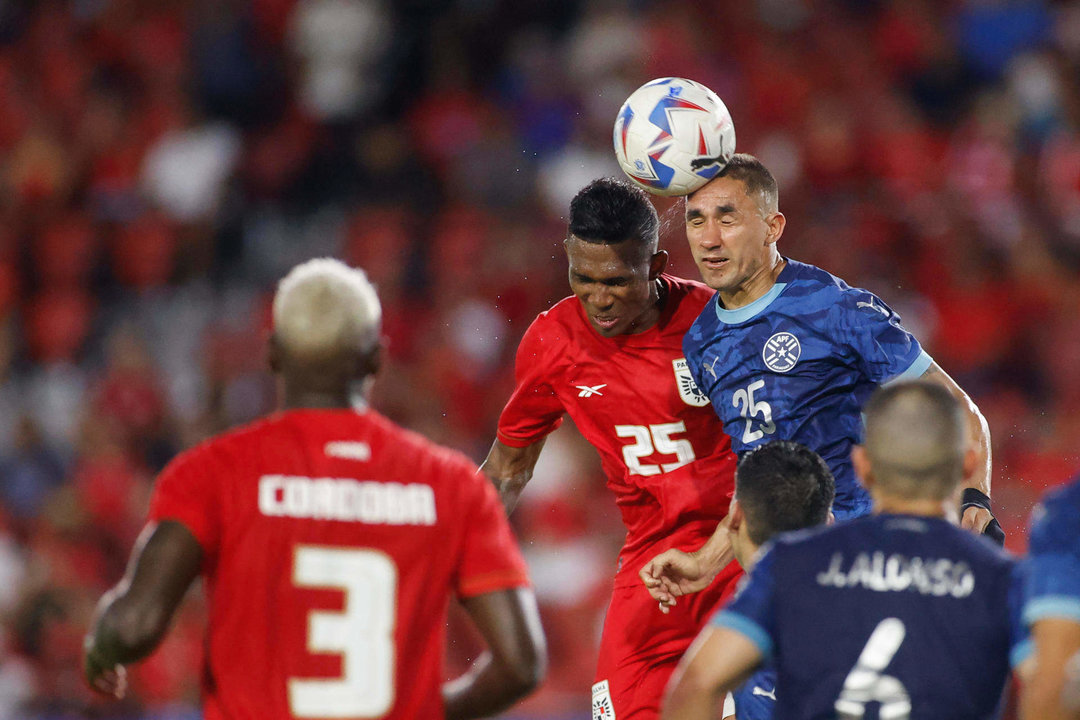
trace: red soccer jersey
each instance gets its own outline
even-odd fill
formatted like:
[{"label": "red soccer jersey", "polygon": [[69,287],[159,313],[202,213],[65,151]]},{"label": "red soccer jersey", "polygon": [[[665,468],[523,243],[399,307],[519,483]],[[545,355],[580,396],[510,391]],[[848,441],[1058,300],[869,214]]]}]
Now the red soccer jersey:
[{"label": "red soccer jersey", "polygon": [[597,449],[628,533],[621,555],[617,586],[638,583],[637,571],[655,553],[674,546],[683,549],[699,547],[726,514],[733,489],[735,459],[728,438],[706,396],[698,390],[687,369],[681,339],[713,294],[704,284],[662,274],[668,296],[657,325],[642,333],[605,338],[593,329],[576,297],[568,297],[537,317],[523,336],[516,355],[516,387],[499,420],[498,439],[508,446],[523,447],[538,441],[560,425],[564,412],[569,414],[584,437]]},{"label": "red soccer jersey", "polygon": [[212,440],[178,457],[159,477],[151,504],[150,520],[179,520],[194,534],[203,549],[209,621],[204,693],[205,718],[441,718],[444,636],[449,595],[469,596],[527,585],[526,569],[493,488],[466,458],[402,429],[371,410],[290,410]]}]

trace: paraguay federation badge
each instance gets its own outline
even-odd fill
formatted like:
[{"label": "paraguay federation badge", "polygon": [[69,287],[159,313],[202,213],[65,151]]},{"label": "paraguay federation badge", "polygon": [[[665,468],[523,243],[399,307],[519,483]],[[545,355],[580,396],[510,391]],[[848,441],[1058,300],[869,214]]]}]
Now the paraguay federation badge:
[{"label": "paraguay federation badge", "polygon": [[679,394],[684,403],[692,406],[701,407],[709,404],[710,400],[706,394],[699,389],[694,380],[685,358],[679,358],[673,361],[674,373]]},{"label": "paraguay federation badge", "polygon": [[801,345],[796,336],[789,332],[783,331],[774,334],[766,341],[762,353],[763,360],[767,368],[777,373],[785,373],[791,370],[797,363],[801,355]]}]

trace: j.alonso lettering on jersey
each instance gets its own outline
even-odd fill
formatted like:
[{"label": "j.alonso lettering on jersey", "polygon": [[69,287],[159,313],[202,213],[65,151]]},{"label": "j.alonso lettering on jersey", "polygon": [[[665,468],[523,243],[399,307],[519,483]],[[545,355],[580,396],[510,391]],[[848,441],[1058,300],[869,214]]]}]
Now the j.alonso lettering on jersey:
[{"label": "j.alonso lettering on jersey", "polygon": [[849,564],[842,553],[833,553],[828,570],[817,575],[818,585],[840,588],[859,588],[881,592],[901,592],[908,591],[940,597],[964,598],[971,594],[975,586],[975,575],[966,563],[943,558],[931,558],[909,557],[899,554],[886,555],[882,552],[859,553]]},{"label": "j.alonso lettering on jersey", "polygon": [[436,521],[435,499],[432,487],[418,483],[405,484],[390,482],[385,483],[332,478],[311,478],[299,476],[265,475],[260,478],[258,498],[260,512],[265,516],[316,519],[391,525],[434,525]]}]

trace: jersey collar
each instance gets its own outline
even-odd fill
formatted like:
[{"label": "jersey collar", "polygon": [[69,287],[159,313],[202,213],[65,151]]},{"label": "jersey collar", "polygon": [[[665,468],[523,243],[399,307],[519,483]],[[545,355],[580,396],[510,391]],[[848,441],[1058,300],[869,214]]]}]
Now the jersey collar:
[{"label": "jersey collar", "polygon": [[[766,309],[784,290],[788,286],[788,281],[794,271],[792,260],[784,258],[787,264],[781,271],[775,283],[766,294],[749,304],[733,310],[727,310],[720,305],[720,297],[718,291],[715,296],[713,304],[718,320],[725,324],[738,324],[748,321]],[[781,278],[785,282],[780,282]]]}]

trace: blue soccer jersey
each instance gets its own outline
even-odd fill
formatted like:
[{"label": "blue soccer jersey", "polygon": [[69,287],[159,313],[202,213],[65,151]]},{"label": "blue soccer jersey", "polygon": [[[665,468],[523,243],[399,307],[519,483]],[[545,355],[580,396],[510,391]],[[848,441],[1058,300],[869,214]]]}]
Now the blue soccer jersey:
[{"label": "blue soccer jersey", "polygon": [[836,480],[834,511],[839,520],[869,513],[869,497],[856,480],[850,459],[851,447],[862,440],[861,407],[876,387],[892,380],[920,377],[933,362],[914,337],[901,326],[899,316],[872,293],[848,286],[845,282],[814,266],[789,260],[771,290],[753,303],[733,311],[722,308],[717,293],[687,332],[683,342],[684,355],[697,386],[708,395],[730,438],[734,452],[741,453],[773,439],[794,440],[816,451],[826,461]]},{"label": "blue soccer jersey", "polygon": [[1022,577],[1015,561],[992,544],[941,519],[899,515],[874,515],[827,528],[783,535],[765,551],[736,597],[711,620],[714,625],[733,629],[749,638],[777,670],[776,719],[853,717],[934,720],[995,718],[1012,663],[1020,662],[1025,638],[1020,623]]},{"label": "blue soccer jersey", "polygon": [[776,671],[770,667],[756,671],[740,688],[732,693],[735,706],[735,715],[737,720],[770,720],[774,717],[776,701]]},{"label": "blue soccer jersey", "polygon": [[1041,619],[1051,617],[1072,620],[1080,624],[1080,477],[1072,483],[1049,493],[1033,513],[1033,522],[1029,540],[1029,549],[1023,618],[1027,626]]}]

